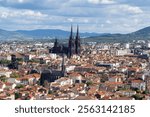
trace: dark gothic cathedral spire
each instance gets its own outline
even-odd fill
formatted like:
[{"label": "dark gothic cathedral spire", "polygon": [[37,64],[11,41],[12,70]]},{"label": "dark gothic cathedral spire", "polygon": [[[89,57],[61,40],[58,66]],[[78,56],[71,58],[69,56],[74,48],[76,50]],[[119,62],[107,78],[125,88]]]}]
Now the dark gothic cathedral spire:
[{"label": "dark gothic cathedral spire", "polygon": [[65,71],[65,58],[63,53],[62,58],[62,62],[61,69],[64,77]]},{"label": "dark gothic cathedral spire", "polygon": [[79,30],[79,26],[77,26],[77,32],[75,42],[76,48],[75,52],[76,50],[76,54],[80,54],[81,48],[80,41]]},{"label": "dark gothic cathedral spire", "polygon": [[71,24],[71,30],[70,35],[70,39],[73,39],[73,28]]},{"label": "dark gothic cathedral spire", "polygon": [[73,27],[71,25],[71,31],[68,45],[68,56],[71,57],[74,53],[75,55],[75,42],[73,34]]}]

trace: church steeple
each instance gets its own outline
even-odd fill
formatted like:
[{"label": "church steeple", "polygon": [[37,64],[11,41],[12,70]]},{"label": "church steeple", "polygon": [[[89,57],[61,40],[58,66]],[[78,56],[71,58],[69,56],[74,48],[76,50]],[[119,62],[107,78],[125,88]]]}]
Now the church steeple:
[{"label": "church steeple", "polygon": [[63,76],[64,76],[65,72],[65,57],[63,53],[62,58],[62,63],[61,68]]},{"label": "church steeple", "polygon": [[74,53],[75,55],[75,42],[73,34],[73,28],[71,24],[71,29],[69,41],[68,48],[68,56],[71,57]]},{"label": "church steeple", "polygon": [[80,54],[81,48],[80,41],[79,30],[79,26],[77,24],[77,30],[75,42],[76,48],[76,54]]},{"label": "church steeple", "polygon": [[79,36],[79,26],[77,24],[77,30],[76,39],[77,39],[81,38]]},{"label": "church steeple", "polygon": [[71,28],[70,39],[73,39],[73,28],[71,24]]}]

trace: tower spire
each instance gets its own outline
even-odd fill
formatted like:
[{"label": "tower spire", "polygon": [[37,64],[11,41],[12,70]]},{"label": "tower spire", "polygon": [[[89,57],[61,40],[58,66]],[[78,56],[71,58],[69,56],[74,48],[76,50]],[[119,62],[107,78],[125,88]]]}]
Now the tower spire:
[{"label": "tower spire", "polygon": [[65,57],[63,53],[62,55],[62,63],[61,67],[63,67],[61,69],[64,77],[65,71]]},{"label": "tower spire", "polygon": [[73,39],[73,26],[71,24],[71,28],[70,39]]},{"label": "tower spire", "polygon": [[75,42],[76,50],[76,54],[80,54],[80,48],[81,50],[80,45],[80,41],[79,30],[79,26],[77,24],[77,30]]},{"label": "tower spire", "polygon": [[75,42],[73,34],[73,28],[71,24],[71,31],[69,40],[68,49],[68,56],[71,57],[75,52]]},{"label": "tower spire", "polygon": [[79,37],[79,26],[77,24],[77,35],[75,36]]}]

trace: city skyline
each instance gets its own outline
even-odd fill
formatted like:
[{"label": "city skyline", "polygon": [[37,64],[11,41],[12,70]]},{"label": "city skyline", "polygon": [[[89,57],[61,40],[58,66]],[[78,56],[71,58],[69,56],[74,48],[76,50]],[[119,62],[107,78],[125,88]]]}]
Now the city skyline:
[{"label": "city skyline", "polygon": [[57,29],[68,30],[71,24],[75,24],[73,25],[79,24],[81,28],[81,32],[87,32],[110,33],[126,33],[133,32],[139,29],[149,26],[150,24],[147,19],[150,19],[149,12],[150,14],[150,9],[149,7],[150,1],[146,0],[144,2],[141,0],[132,1],[126,0],[61,0],[57,1],[53,0],[44,0],[40,1],[32,0],[0,0],[0,25],[1,29],[10,30],[22,30],[45,29]]}]

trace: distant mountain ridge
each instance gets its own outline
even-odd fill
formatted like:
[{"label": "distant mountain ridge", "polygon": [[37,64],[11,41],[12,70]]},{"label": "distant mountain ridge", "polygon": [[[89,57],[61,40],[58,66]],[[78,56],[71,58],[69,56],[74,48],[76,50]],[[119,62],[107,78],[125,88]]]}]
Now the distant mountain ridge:
[{"label": "distant mountain ridge", "polygon": [[93,36],[86,39],[85,42],[86,40],[89,41],[104,42],[128,42],[134,40],[149,40],[150,38],[150,26],[145,28],[144,28],[134,32],[126,34],[106,34],[98,36]]},{"label": "distant mountain ridge", "polygon": [[[12,31],[8,31],[0,29],[0,40],[13,40],[24,39],[22,40],[30,39],[28,40],[33,39],[52,39],[56,38],[61,39],[68,39],[70,34],[70,32],[68,31],[66,31],[58,29],[45,29],[29,30],[22,30]],[[86,32],[84,33],[80,33],[80,35],[82,38],[87,37],[94,36],[98,36],[102,34],[96,33],[90,33]],[[74,32],[74,35],[76,35],[75,33],[77,32]]]},{"label": "distant mountain ridge", "polygon": [[145,28],[144,28],[132,33],[129,34],[133,36],[136,35],[137,35],[142,38],[142,37],[146,38],[150,38],[150,26]]},{"label": "distant mountain ridge", "polygon": [[[52,39],[56,38],[61,39],[68,39],[70,34],[70,33],[71,32],[58,29],[44,29],[30,30],[26,30],[8,31],[0,29],[0,40],[23,40],[40,39]],[[82,38],[86,39],[83,41],[99,41],[103,42],[107,41],[114,42],[123,41],[128,41],[140,39],[146,39],[146,40],[150,39],[150,26],[145,28],[144,28],[134,32],[126,34],[118,34],[100,33],[90,33],[86,32],[84,33],[80,33],[81,38]],[[74,35],[76,35],[76,33],[74,30]]]}]

